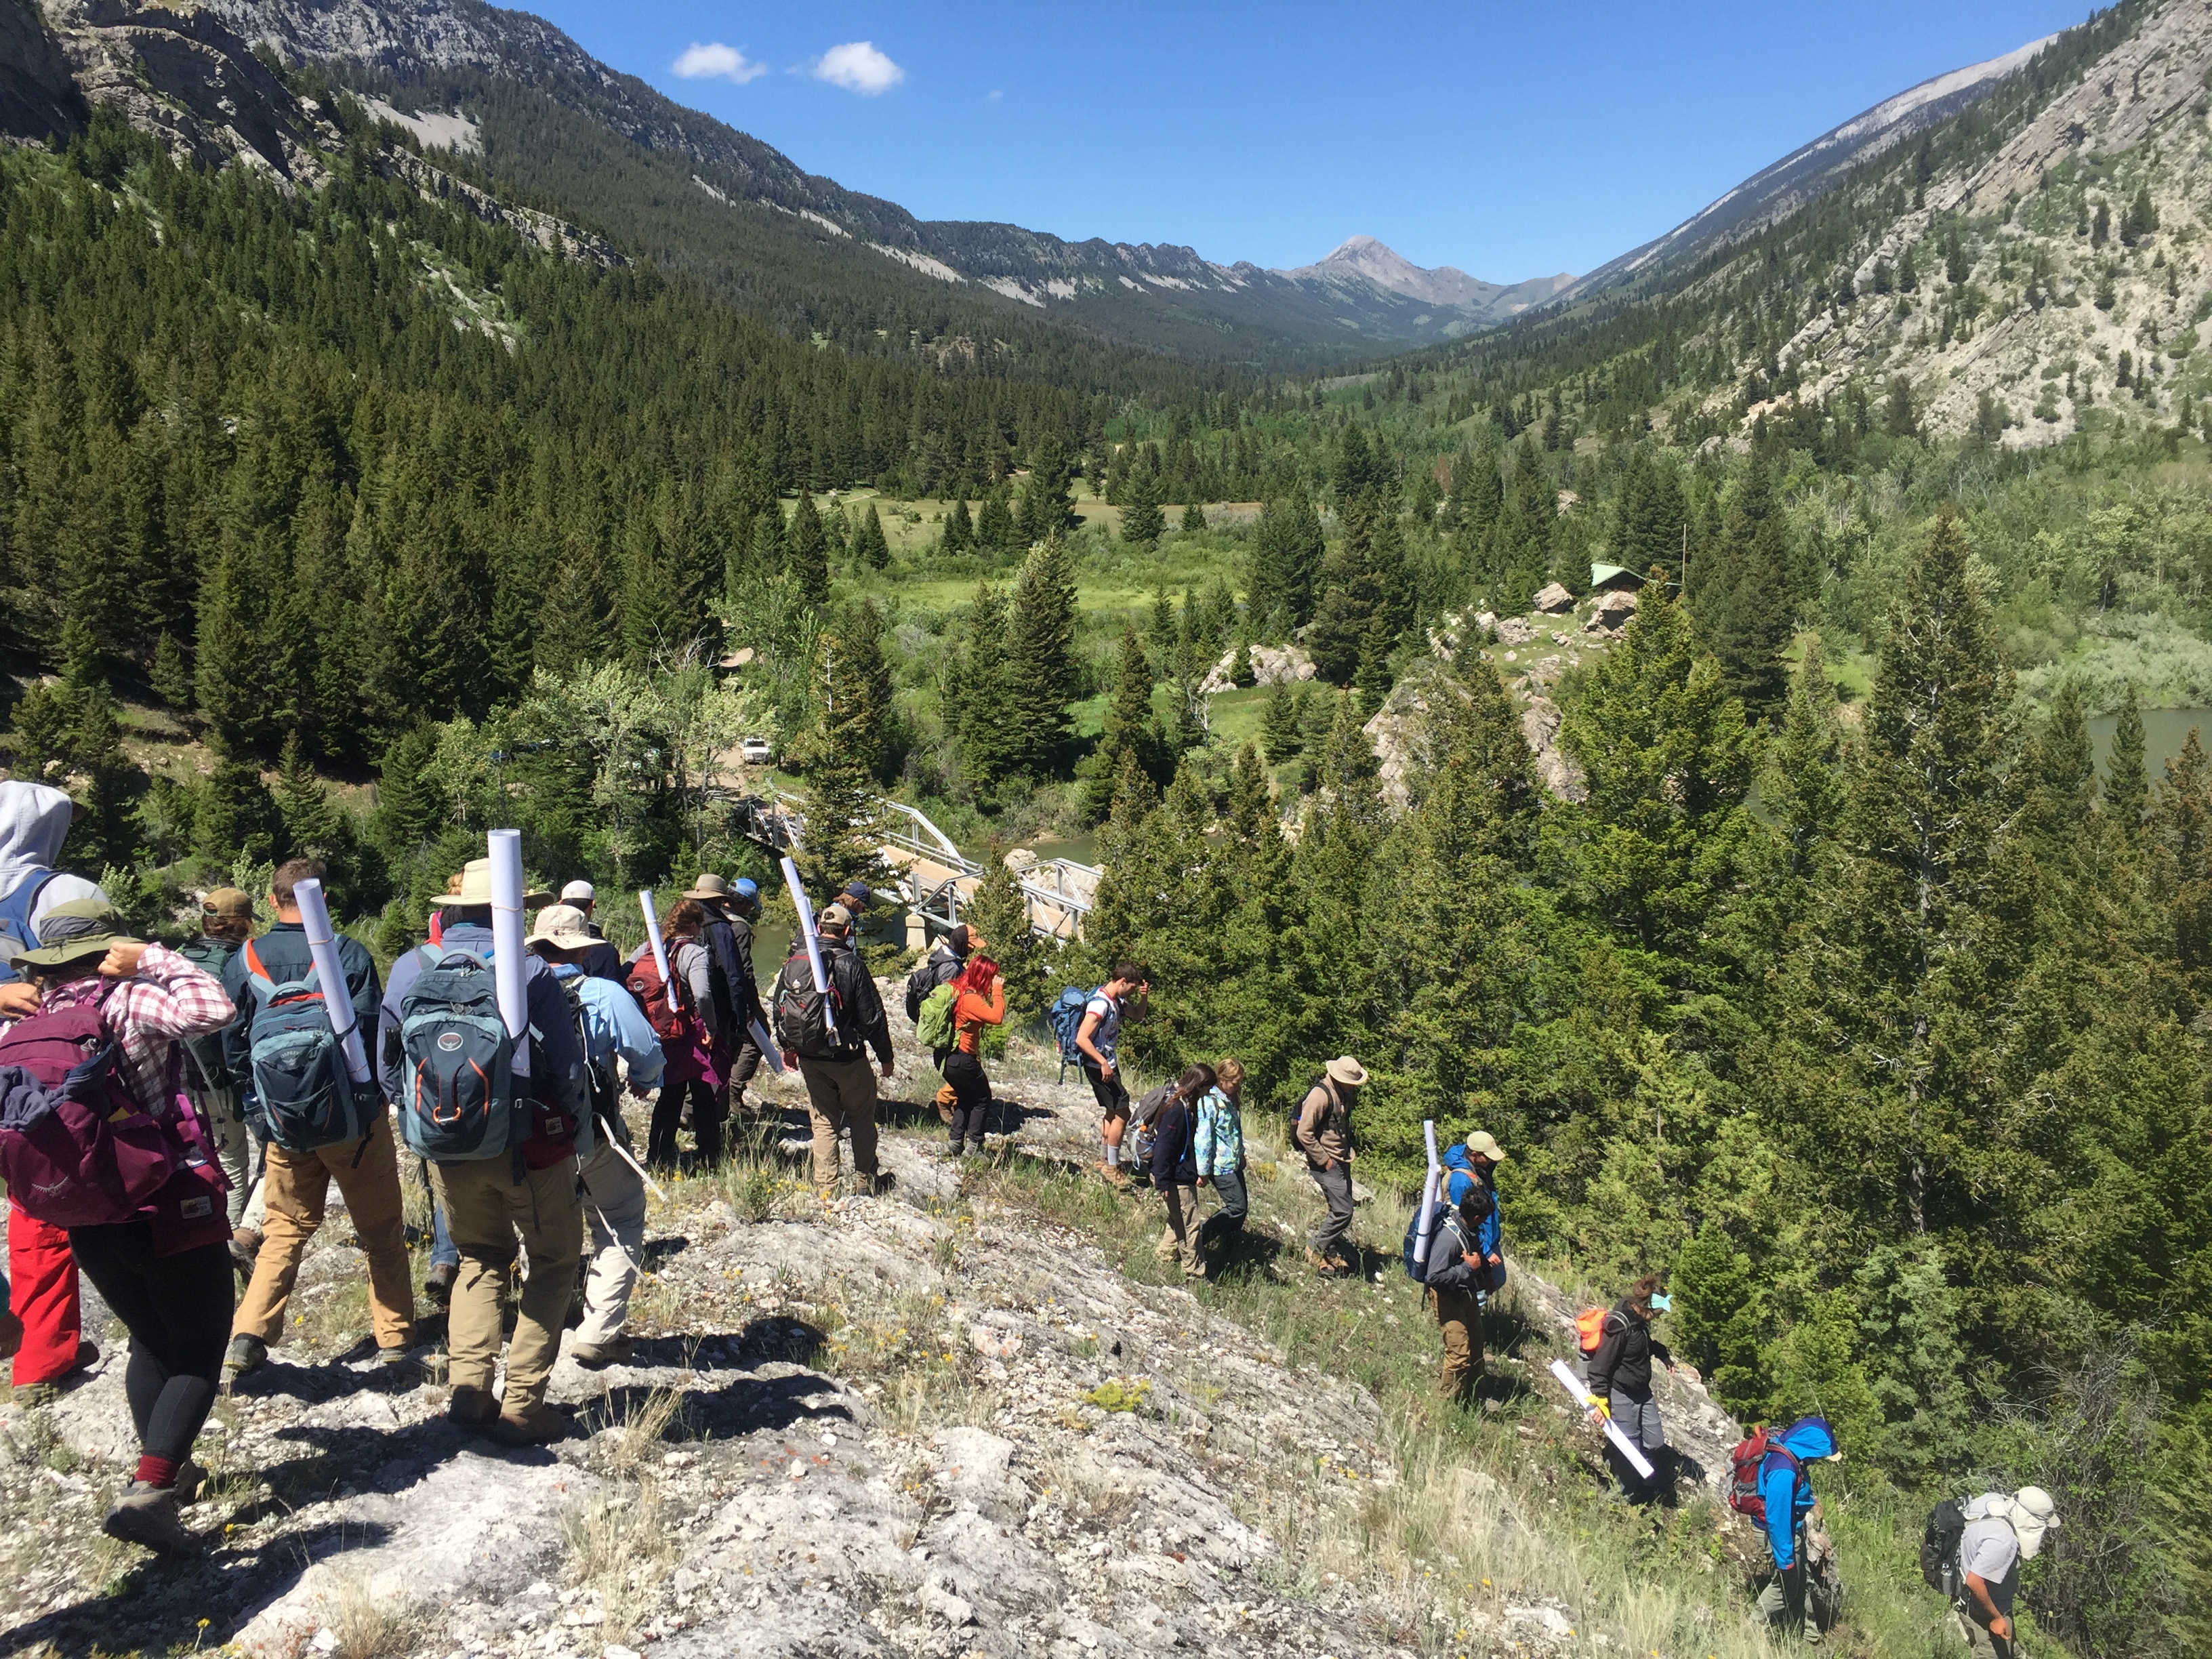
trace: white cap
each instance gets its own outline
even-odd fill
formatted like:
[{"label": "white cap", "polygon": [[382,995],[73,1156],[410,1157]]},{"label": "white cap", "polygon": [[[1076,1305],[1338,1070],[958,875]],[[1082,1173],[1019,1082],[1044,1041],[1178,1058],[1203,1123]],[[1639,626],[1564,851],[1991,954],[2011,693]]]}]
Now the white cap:
[{"label": "white cap", "polygon": [[595,889],[591,882],[579,878],[568,882],[561,889],[560,898],[564,903],[590,904],[595,901]]}]

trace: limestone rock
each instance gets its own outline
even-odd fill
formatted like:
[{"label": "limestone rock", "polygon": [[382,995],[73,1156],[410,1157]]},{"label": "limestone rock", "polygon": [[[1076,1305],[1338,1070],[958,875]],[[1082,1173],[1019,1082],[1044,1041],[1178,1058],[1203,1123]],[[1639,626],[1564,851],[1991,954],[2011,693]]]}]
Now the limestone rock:
[{"label": "limestone rock", "polygon": [[1563,717],[1558,708],[1547,696],[1530,696],[1522,718],[1522,732],[1535,757],[1538,773],[1545,785],[1556,797],[1577,803],[1587,798],[1587,785],[1578,769],[1559,749],[1557,740]]},{"label": "limestone rock", "polygon": [[1534,607],[1537,611],[1554,615],[1571,611],[1575,604],[1574,596],[1562,585],[1555,581],[1541,588],[1534,596]]},{"label": "limestone rock", "polygon": [[1638,609],[1638,595],[1631,592],[1613,591],[1601,595],[1583,626],[1586,632],[1617,632],[1624,627]]},{"label": "limestone rock", "polygon": [[[1311,680],[1317,677],[1317,669],[1303,647],[1293,644],[1283,646],[1253,645],[1248,648],[1256,684],[1265,686]],[[1236,653],[1233,645],[1211,668],[1200,689],[1210,695],[1233,689],[1231,675]]]},{"label": "limestone rock", "polygon": [[1502,620],[1497,625],[1497,637],[1501,643],[1510,646],[1517,646],[1533,642],[1537,637],[1537,626],[1528,619],[1521,617],[1509,617]]}]

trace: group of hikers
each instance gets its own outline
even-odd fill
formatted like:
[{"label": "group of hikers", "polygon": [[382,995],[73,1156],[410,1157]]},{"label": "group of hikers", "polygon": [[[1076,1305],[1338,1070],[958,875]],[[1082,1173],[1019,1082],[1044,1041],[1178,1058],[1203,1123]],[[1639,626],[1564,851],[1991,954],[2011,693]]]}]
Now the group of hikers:
[{"label": "group of hikers", "polygon": [[[335,1182],[366,1260],[376,1364],[405,1366],[418,1350],[402,1168],[411,1162],[429,1187],[432,1245],[423,1294],[446,1305],[450,1419],[515,1446],[561,1437],[568,1422],[545,1398],[566,1326],[576,1363],[594,1367],[627,1359],[626,1314],[643,1255],[648,1170],[676,1167],[687,1126],[697,1167],[718,1162],[732,1109],[763,1063],[797,1072],[805,1086],[815,1187],[856,1191],[878,1191],[877,1082],[895,1071],[890,1022],[855,934],[873,894],[854,881],[815,918],[814,951],[795,946],[763,1000],[751,970],[757,885],[704,873],[672,908],[664,933],[625,958],[595,924],[590,883],[525,896],[526,1039],[508,1041],[495,1000],[492,864],[471,861],[432,908],[426,945],[399,957],[385,983],[364,946],[328,929],[316,862],[294,859],[274,870],[259,933],[252,896],[221,887],[202,899],[199,935],[175,950],[131,938],[98,885],[54,869],[74,810],[66,793],[31,782],[0,781],[0,1173],[9,1184],[7,1302],[0,1328],[20,1404],[40,1404],[100,1357],[82,1332],[77,1275],[86,1275],[131,1336],[124,1388],[142,1452],[131,1481],[103,1520],[110,1535],[174,1553],[201,1547],[179,1515],[202,1476],[190,1453],[222,1386],[265,1364]],[[1133,1099],[1120,1060],[1122,1027],[1148,1008],[1149,971],[1122,961],[1094,991],[1064,993],[1051,1023],[1099,1107],[1100,1174],[1115,1186],[1148,1185],[1165,1212],[1157,1254],[1203,1279],[1249,1215],[1242,1064],[1196,1063]],[[1440,1330],[1443,1396],[1466,1405],[1484,1374],[1484,1306],[1506,1281],[1496,1174],[1508,1154],[1494,1134],[1476,1127],[1443,1152],[1430,1225],[1408,1231],[1406,1256]],[[1840,1584],[1809,1472],[1841,1454],[1826,1421],[1809,1416],[1735,1449],[1727,1501],[1761,1527],[1775,1567],[1759,1610],[1809,1643],[1834,1619]],[[1670,1306],[1662,1278],[1649,1273],[1579,1322],[1590,1414],[1604,1429],[1619,1493],[1631,1502],[1672,1504],[1678,1474],[1655,1392],[1655,1367],[1674,1367],[1651,1323]],[[981,1152],[993,1098],[982,1037],[1006,1019],[1006,984],[980,931],[954,927],[907,981],[907,1011],[944,1079],[936,1100],[954,1158]],[[1948,1595],[1973,1654],[2009,1659],[2019,1570],[2060,1522],[2049,1494],[2033,1486],[1937,1506],[1923,1547],[1923,1573]],[[1304,1255],[1320,1274],[1355,1273],[1353,1165],[1364,1066],[1349,1054],[1328,1061],[1287,1121],[1323,1209]],[[622,1090],[653,1104],[642,1160],[618,1105]]]}]

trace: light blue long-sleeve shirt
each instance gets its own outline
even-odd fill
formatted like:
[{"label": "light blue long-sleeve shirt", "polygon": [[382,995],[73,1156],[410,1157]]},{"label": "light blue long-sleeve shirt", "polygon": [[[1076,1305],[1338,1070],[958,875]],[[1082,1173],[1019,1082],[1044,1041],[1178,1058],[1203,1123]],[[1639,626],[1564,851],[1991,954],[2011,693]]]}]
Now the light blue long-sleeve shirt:
[{"label": "light blue long-sleeve shirt", "polygon": [[659,1086],[665,1060],[658,1038],[634,997],[624,986],[587,974],[575,963],[556,963],[553,971],[560,981],[575,986],[581,1006],[585,1038],[590,1058],[595,1064],[618,1054],[627,1066],[631,1085],[641,1091]]}]

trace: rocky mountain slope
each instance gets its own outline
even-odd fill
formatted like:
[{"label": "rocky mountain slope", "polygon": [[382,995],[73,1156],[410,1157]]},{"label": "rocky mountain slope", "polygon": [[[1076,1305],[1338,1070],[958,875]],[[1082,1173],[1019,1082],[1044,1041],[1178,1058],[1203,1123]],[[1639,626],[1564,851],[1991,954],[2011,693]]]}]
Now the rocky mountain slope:
[{"label": "rocky mountain slope", "polygon": [[[442,1389],[416,1376],[394,1382],[368,1363],[357,1258],[337,1212],[309,1257],[286,1343],[222,1403],[199,1450],[211,1483],[191,1517],[215,1545],[205,1561],[169,1565],[100,1540],[96,1516],[130,1467],[118,1353],[53,1407],[0,1412],[0,1492],[19,1523],[0,1567],[0,1632],[13,1651],[236,1647],[251,1656],[868,1655],[1399,1655],[1449,1641],[1470,1650],[1565,1653],[1579,1632],[1632,1648],[1748,1656],[1752,1635],[1709,1601],[1695,1563],[1740,1557],[1749,1538],[1696,1498],[1642,1545],[1647,1565],[1632,1573],[1591,1542],[1594,1446],[1543,1371],[1572,1304],[1523,1271],[1493,1316],[1492,1385],[1466,1431],[1421,1431],[1406,1407],[1303,1359],[1263,1328],[1262,1304],[1406,1350],[1415,1376],[1430,1366],[1436,1339],[1394,1259],[1403,1211],[1378,1198],[1364,1208],[1367,1279],[1317,1281],[1299,1264],[1294,1235],[1314,1218],[1309,1189],[1259,1143],[1255,1222],[1225,1283],[1192,1293],[1150,1261],[1156,1206],[1109,1194],[1079,1168],[1093,1155],[1087,1090],[1057,1085],[1035,1053],[1016,1061],[988,1161],[946,1164],[927,1107],[888,1107],[890,1194],[820,1202],[799,1184],[805,1136],[794,1087],[771,1086],[750,1152],[719,1179],[684,1178],[652,1212],[631,1364],[591,1373],[562,1359],[553,1395],[577,1415],[575,1436],[547,1451],[508,1454],[446,1426]],[[1719,1468],[1729,1427],[1692,1382],[1665,1378],[1663,1400],[1695,1473]],[[934,1078],[908,1048],[892,1098],[925,1101]],[[1680,1582],[1648,1582],[1652,1549],[1680,1551]]]},{"label": "rocky mountain slope", "polygon": [[1613,259],[1571,283],[1569,294],[1577,298],[1692,259],[1763,225],[1776,221],[1841,182],[1851,170],[1929,129],[1986,95],[1998,81],[2022,68],[2047,44],[2047,39],[2033,41],[2000,57],[1933,77],[1872,107],[1761,170],[1665,234]]},{"label": "rocky mountain slope", "polygon": [[1437,331],[1453,337],[1475,326],[1510,318],[1557,296],[1575,281],[1567,272],[1504,285],[1483,281],[1450,266],[1420,268],[1373,237],[1360,235],[1349,238],[1319,262],[1280,273],[1303,283],[1335,290],[1382,289],[1448,313],[1437,322]]}]

